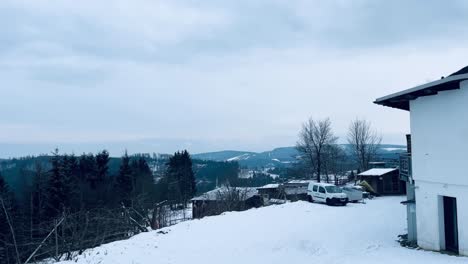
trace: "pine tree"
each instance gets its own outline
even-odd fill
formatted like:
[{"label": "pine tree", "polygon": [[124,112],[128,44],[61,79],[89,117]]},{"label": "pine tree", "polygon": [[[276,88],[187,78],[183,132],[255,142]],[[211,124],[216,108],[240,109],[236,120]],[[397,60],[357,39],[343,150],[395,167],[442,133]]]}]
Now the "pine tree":
[{"label": "pine tree", "polygon": [[182,200],[181,179],[180,166],[180,153],[176,152],[169,160],[167,164],[166,180],[168,187],[168,199],[173,203],[180,203]]},{"label": "pine tree", "polygon": [[0,173],[0,246],[5,248],[12,244],[12,236],[10,227],[8,221],[9,221],[13,224],[17,209],[16,206],[13,193],[4,179]]},{"label": "pine tree", "polygon": [[11,197],[11,192],[9,186],[6,182],[1,173],[0,174],[0,198],[7,204]]},{"label": "pine tree", "polygon": [[144,157],[139,157],[138,159],[131,162],[131,167],[133,174],[133,181],[134,191],[137,195],[140,194],[144,194],[148,195],[153,189],[154,185],[152,173]]},{"label": "pine tree", "polygon": [[169,159],[167,172],[166,175],[168,187],[168,198],[178,203],[182,203],[186,205],[187,201],[195,195],[196,191],[196,184],[195,177],[192,166],[192,161],[188,152],[186,150],[182,152],[177,152]]},{"label": "pine tree", "polygon": [[98,182],[104,182],[107,176],[109,168],[108,165],[110,159],[109,157],[109,153],[105,150],[103,150],[103,151],[97,154],[95,160],[96,160],[96,164],[97,178]]},{"label": "pine tree", "polygon": [[52,167],[48,181],[47,191],[46,214],[47,217],[52,218],[56,217],[70,207],[71,190],[72,186],[71,187],[64,172],[64,162],[63,158],[59,155],[58,148],[53,152],[53,156],[51,160]]},{"label": "pine tree", "polygon": [[116,187],[119,196],[120,202],[124,203],[124,205],[129,206],[131,203],[131,195],[134,188],[133,183],[134,185],[133,179],[132,170],[130,166],[130,158],[126,151],[123,157],[122,155],[120,168],[116,180]]},{"label": "pine tree", "polygon": [[193,166],[192,161],[190,155],[186,149],[182,154],[182,159],[183,163],[182,163],[184,183],[184,198],[186,203],[189,199],[193,198],[196,193],[196,182],[195,175],[193,171]]},{"label": "pine tree", "polygon": [[79,161],[80,178],[82,182],[86,182],[91,188],[91,189],[95,189],[98,181],[96,160],[93,154],[89,153],[91,154],[82,154]]},{"label": "pine tree", "polygon": [[42,165],[38,162],[35,166],[32,190],[32,204],[31,208],[32,212],[31,215],[33,224],[38,225],[44,220],[44,216],[45,212],[44,211],[46,208],[45,204],[47,199],[46,195],[47,187],[47,177],[46,173],[43,169]]},{"label": "pine tree", "polygon": [[62,175],[65,188],[64,191],[67,196],[67,200],[68,204],[66,206],[74,210],[80,208],[80,203],[78,195],[79,193],[79,168],[77,158],[73,155],[64,155],[62,158]]}]

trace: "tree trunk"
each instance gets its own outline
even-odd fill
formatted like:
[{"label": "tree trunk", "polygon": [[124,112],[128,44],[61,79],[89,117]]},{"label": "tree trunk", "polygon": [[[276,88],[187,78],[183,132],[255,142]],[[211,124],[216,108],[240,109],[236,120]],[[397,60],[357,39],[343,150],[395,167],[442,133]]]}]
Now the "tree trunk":
[{"label": "tree trunk", "polygon": [[321,181],[321,164],[320,160],[318,160],[317,165],[317,182],[320,183]]}]

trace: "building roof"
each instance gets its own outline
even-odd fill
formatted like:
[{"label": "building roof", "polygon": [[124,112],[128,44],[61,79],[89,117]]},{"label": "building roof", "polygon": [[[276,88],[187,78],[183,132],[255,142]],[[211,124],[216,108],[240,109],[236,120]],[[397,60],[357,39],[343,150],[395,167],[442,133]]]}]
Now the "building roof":
[{"label": "building roof", "polygon": [[313,180],[291,180],[286,183],[287,184],[310,184],[308,183],[313,182]]},{"label": "building roof", "polygon": [[398,168],[375,168],[363,172],[357,175],[360,176],[382,176],[391,172],[398,170]]},{"label": "building roof", "polygon": [[330,186],[335,186],[335,185],[330,183],[326,183],[320,182],[321,183],[314,182],[313,185],[321,186],[325,187]]},{"label": "building roof", "polygon": [[445,78],[414,87],[406,90],[395,93],[376,99],[374,103],[381,105],[395,108],[410,111],[409,102],[418,98],[418,97],[436,95],[438,92],[450,90],[460,89],[460,82],[468,79],[468,66],[467,66]]},{"label": "building roof", "polygon": [[250,187],[221,187],[205,193],[199,196],[192,199],[192,201],[212,201],[221,200],[223,195],[227,194],[230,192],[238,192],[240,200],[246,200],[258,194],[258,192],[256,188]]},{"label": "building roof", "polygon": [[281,184],[268,184],[257,188],[257,190],[260,189],[274,189],[279,188],[279,185]]},{"label": "building roof", "polygon": [[467,74],[468,72],[468,66],[465,66],[465,67],[454,73],[453,73],[450,75],[449,76],[459,75],[463,74]]}]

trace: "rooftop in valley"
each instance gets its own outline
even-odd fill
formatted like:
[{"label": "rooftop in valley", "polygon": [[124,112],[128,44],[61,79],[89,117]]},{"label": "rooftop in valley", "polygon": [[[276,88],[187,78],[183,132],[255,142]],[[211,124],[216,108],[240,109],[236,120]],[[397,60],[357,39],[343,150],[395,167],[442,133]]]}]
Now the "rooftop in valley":
[{"label": "rooftop in valley", "polygon": [[394,171],[399,170],[396,168],[374,168],[363,172],[358,175],[360,176],[381,176]]},{"label": "rooftop in valley", "polygon": [[237,192],[239,194],[239,198],[243,200],[249,199],[250,198],[258,194],[257,189],[252,187],[221,187],[205,193],[199,196],[192,199],[192,201],[215,201],[221,199],[222,199],[223,196],[233,192]]}]

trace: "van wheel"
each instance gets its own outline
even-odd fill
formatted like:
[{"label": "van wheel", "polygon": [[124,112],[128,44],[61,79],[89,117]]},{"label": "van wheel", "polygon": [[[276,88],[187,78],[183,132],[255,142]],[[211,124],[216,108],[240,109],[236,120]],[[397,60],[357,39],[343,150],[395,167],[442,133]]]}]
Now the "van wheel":
[{"label": "van wheel", "polygon": [[330,206],[331,204],[331,200],[327,198],[326,200],[326,204]]},{"label": "van wheel", "polygon": [[308,201],[311,203],[313,203],[314,202],[312,196],[309,195],[308,197]]}]

